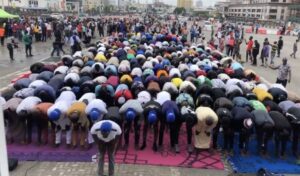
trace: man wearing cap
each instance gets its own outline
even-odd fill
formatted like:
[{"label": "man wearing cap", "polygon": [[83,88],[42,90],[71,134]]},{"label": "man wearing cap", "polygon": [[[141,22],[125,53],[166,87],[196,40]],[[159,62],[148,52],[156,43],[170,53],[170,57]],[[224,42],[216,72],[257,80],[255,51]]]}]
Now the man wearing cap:
[{"label": "man wearing cap", "polygon": [[298,147],[300,131],[300,108],[296,107],[292,107],[287,110],[286,116],[290,123],[292,127],[293,132],[292,145],[292,151],[294,156],[299,157]]},{"label": "man wearing cap", "polygon": [[67,147],[71,147],[71,132],[72,134],[71,127],[71,122],[69,118],[67,118],[66,113],[71,105],[76,99],[76,98],[75,94],[71,91],[63,91],[60,96],[56,99],[55,104],[48,109],[47,113],[50,121],[55,127],[55,147],[57,147],[60,145],[61,141],[62,132],[65,131],[66,133],[66,141]]},{"label": "man wearing cap", "polygon": [[167,100],[162,105],[162,112],[164,116],[164,118],[162,118],[161,123],[159,134],[159,146],[160,148],[163,144],[163,136],[166,124],[168,124],[170,129],[170,140],[171,146],[174,150],[177,153],[181,152],[180,151],[178,143],[179,131],[180,124],[182,123],[180,117],[180,112],[178,107],[175,101]]},{"label": "man wearing cap", "polygon": [[135,138],[134,142],[136,150],[137,149],[138,149],[140,133],[140,129],[141,123],[140,118],[141,114],[142,116],[143,110],[141,103],[137,100],[133,99],[130,99],[120,107],[119,112],[124,118],[124,141],[125,139],[124,149],[127,149],[129,144],[129,135],[132,124],[132,122],[134,122],[134,126]]},{"label": "man wearing cap", "polygon": [[274,133],[275,141],[275,155],[277,156],[284,157],[287,143],[290,137],[292,128],[291,125],[286,117],[281,113],[277,111],[270,111],[269,114],[272,119],[273,119],[275,126],[274,124],[274,129],[275,135]]},{"label": "man wearing cap", "polygon": [[270,68],[279,70],[278,71],[278,73],[276,83],[282,84],[285,88],[287,84],[287,82],[290,83],[291,79],[291,68],[289,64],[287,64],[287,58],[283,58],[282,60],[282,64],[276,67],[275,67],[270,66]]},{"label": "man wearing cap", "polygon": [[116,123],[110,120],[103,120],[98,122],[93,125],[90,131],[95,141],[98,145],[99,154],[98,169],[98,176],[104,176],[103,171],[104,173],[104,160],[106,151],[108,152],[109,166],[109,176],[113,176],[114,174],[114,163],[115,165],[114,156],[118,145],[118,141],[121,135],[122,131],[119,125]]},{"label": "man wearing cap", "polygon": [[266,110],[254,110],[253,112],[252,110],[254,124],[255,124],[256,133],[257,143],[257,150],[260,155],[265,155],[267,154],[268,140],[272,138],[274,129],[273,129],[275,124],[274,123],[273,119],[270,116]]},{"label": "man wearing cap", "polygon": [[[247,108],[239,107],[237,107],[237,106],[233,108],[231,112],[232,114],[232,121],[231,121],[234,131],[239,133],[239,143],[240,153],[246,155],[248,151],[248,145],[249,139],[251,132],[251,128],[252,130],[253,123],[252,118],[253,120],[253,115],[249,112]],[[232,146],[234,145],[232,144],[231,144]]]},{"label": "man wearing cap", "polygon": [[[72,147],[75,148],[77,147],[77,141],[79,138],[81,150],[82,149],[85,147],[85,141],[87,138],[90,123],[87,117],[85,112],[86,106],[87,105],[83,102],[77,101],[79,102],[74,102],[68,109],[67,113],[66,114],[68,118],[69,118],[71,122],[72,138]],[[86,147],[88,148],[92,146],[90,145]]]},{"label": "man wearing cap", "polygon": [[152,126],[153,124],[154,138],[153,145],[152,147],[153,151],[157,151],[158,147],[157,149],[158,130],[158,125],[161,119],[159,119],[161,116],[162,115],[161,106],[159,103],[153,100],[149,100],[151,101],[146,102],[143,107],[144,107],[144,111],[143,114],[145,118],[144,119],[143,138],[143,143],[140,149],[143,150],[146,148],[147,142],[147,138],[148,128]]},{"label": "man wearing cap", "polygon": [[[92,99],[88,104],[85,110],[85,112],[87,116],[88,117],[90,122],[90,127],[88,128],[91,128],[93,124],[94,124],[99,121],[103,119],[104,115],[106,115],[108,113],[107,108],[107,104],[106,106],[105,102],[100,99]],[[88,141],[89,145],[93,143],[94,141],[90,133],[88,133]]]}]

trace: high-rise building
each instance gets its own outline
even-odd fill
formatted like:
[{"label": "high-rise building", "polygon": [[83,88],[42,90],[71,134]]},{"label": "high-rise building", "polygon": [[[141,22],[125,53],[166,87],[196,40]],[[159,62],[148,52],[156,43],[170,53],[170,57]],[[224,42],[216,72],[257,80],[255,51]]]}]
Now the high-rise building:
[{"label": "high-rise building", "polygon": [[196,0],[196,8],[202,8],[203,7],[203,3],[202,0],[198,0],[197,2]]},{"label": "high-rise building", "polygon": [[193,5],[193,0],[177,0],[177,7],[182,7],[186,9],[191,9]]},{"label": "high-rise building", "polygon": [[239,20],[253,20],[270,21],[274,22],[283,21],[287,21],[290,14],[289,6],[293,4],[292,0],[230,0],[230,1],[227,5],[226,11],[225,12],[225,16],[230,19]]}]

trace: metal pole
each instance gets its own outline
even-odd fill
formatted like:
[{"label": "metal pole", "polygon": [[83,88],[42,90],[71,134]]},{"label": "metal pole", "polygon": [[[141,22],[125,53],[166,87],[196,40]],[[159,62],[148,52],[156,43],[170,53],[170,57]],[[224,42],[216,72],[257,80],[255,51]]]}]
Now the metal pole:
[{"label": "metal pole", "polygon": [[[7,146],[6,145],[5,127],[4,124],[3,110],[4,109],[0,108],[0,157],[1,155],[0,164],[0,175],[3,176],[7,176],[9,175],[8,166]],[[3,3],[3,0],[2,1]]]},{"label": "metal pole", "polygon": [[4,0],[2,0],[2,8],[4,11]]}]

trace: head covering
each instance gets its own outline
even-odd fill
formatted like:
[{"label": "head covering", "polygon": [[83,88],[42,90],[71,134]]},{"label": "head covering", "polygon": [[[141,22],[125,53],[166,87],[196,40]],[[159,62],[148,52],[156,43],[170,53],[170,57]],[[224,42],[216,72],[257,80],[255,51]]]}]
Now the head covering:
[{"label": "head covering", "polygon": [[108,121],[104,121],[101,125],[100,127],[100,131],[102,132],[106,132],[107,133],[111,131],[112,129],[112,123]]}]

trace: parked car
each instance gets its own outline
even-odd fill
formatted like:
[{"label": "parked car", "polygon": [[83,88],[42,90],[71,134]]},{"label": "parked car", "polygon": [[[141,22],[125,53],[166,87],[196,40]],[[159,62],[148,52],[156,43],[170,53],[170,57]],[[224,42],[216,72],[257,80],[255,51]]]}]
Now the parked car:
[{"label": "parked car", "polygon": [[298,36],[300,32],[300,29],[293,29],[295,30],[291,31],[291,35],[294,36]]}]

